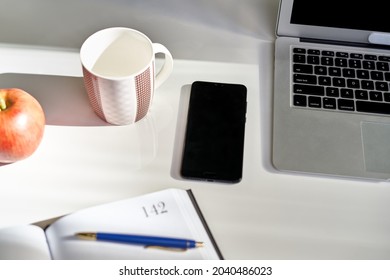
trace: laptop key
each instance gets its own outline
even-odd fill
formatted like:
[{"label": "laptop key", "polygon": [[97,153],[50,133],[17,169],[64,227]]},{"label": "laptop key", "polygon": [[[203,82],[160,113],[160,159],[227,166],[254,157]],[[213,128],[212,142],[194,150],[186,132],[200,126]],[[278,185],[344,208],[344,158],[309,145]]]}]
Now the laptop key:
[{"label": "laptop key", "polygon": [[347,59],[345,58],[336,58],[335,61],[335,65],[339,67],[346,67],[348,63]]},{"label": "laptop key", "polygon": [[336,52],[336,56],[338,57],[347,58],[349,57],[349,54],[345,52]]},{"label": "laptop key", "polygon": [[366,89],[370,90],[374,89],[374,82],[369,80],[362,80],[361,83],[361,87],[362,89]]},{"label": "laptop key", "polygon": [[312,74],[313,72],[313,67],[312,65],[300,64],[294,64],[293,67],[293,71],[297,73]]},{"label": "laptop key", "polygon": [[319,85],[330,86],[331,84],[331,77],[325,76],[320,76],[319,75],[318,80]]},{"label": "laptop key", "polygon": [[319,56],[309,55],[307,57],[307,63],[310,64],[316,65],[320,64],[320,60]]},{"label": "laptop key", "polygon": [[368,91],[364,90],[356,90],[355,93],[355,98],[358,99],[368,100]]},{"label": "laptop key", "polygon": [[363,57],[363,55],[359,53],[351,53],[350,56],[351,58],[358,59],[362,59]]},{"label": "laptop key", "polygon": [[293,61],[296,63],[305,63],[306,61],[306,56],[301,54],[294,54],[293,57]]},{"label": "laptop key", "polygon": [[375,55],[365,54],[364,57],[364,59],[371,60],[377,60],[377,56]]},{"label": "laptop key", "polygon": [[387,62],[377,62],[377,64],[376,65],[378,70],[383,71],[388,71],[390,70],[389,65]]},{"label": "laptop key", "polygon": [[327,67],[323,66],[315,66],[315,74],[320,75],[327,75]]},{"label": "laptop key", "polygon": [[384,95],[384,99],[386,102],[390,102],[390,92],[385,92]]},{"label": "laptop key", "polygon": [[321,65],[328,66],[332,66],[334,65],[334,61],[332,57],[323,56],[321,59]]},{"label": "laptop key", "polygon": [[353,100],[347,99],[338,99],[338,108],[339,110],[348,111],[354,111],[355,109],[355,105]]},{"label": "laptop key", "polygon": [[320,55],[320,50],[316,49],[309,49],[308,52],[308,54],[316,55]]},{"label": "laptop key", "polygon": [[317,77],[313,75],[298,74],[294,74],[293,79],[293,80],[295,83],[310,84],[317,84]]},{"label": "laptop key", "polygon": [[369,77],[369,71],[367,70],[357,70],[356,73],[357,78],[362,79],[368,79]]},{"label": "laptop key", "polygon": [[375,101],[383,101],[383,99],[382,92],[376,91],[371,91],[369,92],[370,100]]},{"label": "laptop key", "polygon": [[384,80],[384,77],[383,72],[375,71],[371,71],[371,79],[376,80]]},{"label": "laptop key", "polygon": [[389,89],[388,83],[386,82],[375,82],[375,89],[379,91],[388,91]]},{"label": "laptop key", "polygon": [[323,108],[326,109],[336,109],[336,99],[334,98],[323,98]]},{"label": "laptop key", "polygon": [[294,95],[293,98],[293,102],[294,106],[305,107],[307,106],[307,100],[306,96],[302,95]]},{"label": "laptop key", "polygon": [[333,78],[332,81],[333,86],[341,87],[345,87],[346,83],[344,78]]},{"label": "laptop key", "polygon": [[355,78],[355,70],[353,69],[346,68],[342,70],[343,74],[343,77],[350,78]]},{"label": "laptop key", "polygon": [[323,56],[334,56],[335,55],[334,51],[329,51],[323,50],[322,53]]},{"label": "laptop key", "polygon": [[332,76],[341,76],[341,69],[337,67],[329,67],[329,75]]},{"label": "laptop key", "polygon": [[381,61],[385,61],[390,62],[390,56],[379,56],[379,60]]},{"label": "laptop key", "polygon": [[350,88],[358,88],[360,87],[360,83],[359,80],[355,79],[347,79],[347,86]]},{"label": "laptop key", "polygon": [[385,114],[390,114],[390,103],[371,102],[367,101],[362,101],[358,100],[357,102],[356,100],[356,110],[360,112],[372,113]]},{"label": "laptop key", "polygon": [[321,99],[321,97],[313,96],[309,96],[308,101],[309,107],[316,108],[321,108],[322,104]]},{"label": "laptop key", "polygon": [[293,88],[293,92],[295,93],[309,95],[323,96],[325,95],[325,91],[324,87],[320,86],[310,85],[298,84],[294,84]]},{"label": "laptop key", "polygon": [[306,53],[306,49],[302,48],[294,48],[293,51],[294,53],[305,54]]},{"label": "laptop key", "polygon": [[343,88],[339,91],[341,91],[341,97],[345,98],[349,98],[350,99],[354,98],[353,91],[352,89],[344,88]]},{"label": "laptop key", "polygon": [[363,68],[369,70],[375,70],[376,66],[375,67],[375,63],[374,61],[366,60],[368,61],[363,61]]},{"label": "laptop key", "polygon": [[333,97],[339,97],[339,88],[335,87],[327,87],[326,90],[326,96]]},{"label": "laptop key", "polygon": [[354,59],[350,59],[349,62],[349,67],[354,68],[361,68],[361,60]]}]

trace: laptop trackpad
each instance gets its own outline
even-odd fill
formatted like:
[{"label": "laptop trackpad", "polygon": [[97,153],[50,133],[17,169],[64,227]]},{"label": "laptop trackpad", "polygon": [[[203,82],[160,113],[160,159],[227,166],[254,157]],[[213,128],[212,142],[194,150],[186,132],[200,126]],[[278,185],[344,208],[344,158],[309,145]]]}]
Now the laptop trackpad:
[{"label": "laptop trackpad", "polygon": [[390,125],[385,123],[366,122],[362,122],[361,125],[362,130],[363,146],[364,156],[366,171],[373,172],[390,173]]}]

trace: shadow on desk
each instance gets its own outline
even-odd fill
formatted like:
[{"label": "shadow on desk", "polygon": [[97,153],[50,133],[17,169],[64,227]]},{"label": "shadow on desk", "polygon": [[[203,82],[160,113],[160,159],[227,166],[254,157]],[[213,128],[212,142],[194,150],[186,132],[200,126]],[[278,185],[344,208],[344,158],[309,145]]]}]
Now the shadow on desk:
[{"label": "shadow on desk", "polygon": [[94,112],[89,102],[82,77],[75,77],[48,75],[28,74],[10,73],[0,74],[0,83],[3,88],[19,88],[25,90],[36,98],[42,106],[45,113],[46,120],[46,124],[50,125],[71,126],[108,126],[110,125],[99,118]]},{"label": "shadow on desk", "polygon": [[185,131],[186,129],[187,117],[191,88],[190,84],[182,86],[181,90],[179,108],[177,119],[176,130],[173,154],[171,166],[171,175],[173,179],[180,180],[185,180],[181,177],[180,170],[182,156],[184,145]]}]

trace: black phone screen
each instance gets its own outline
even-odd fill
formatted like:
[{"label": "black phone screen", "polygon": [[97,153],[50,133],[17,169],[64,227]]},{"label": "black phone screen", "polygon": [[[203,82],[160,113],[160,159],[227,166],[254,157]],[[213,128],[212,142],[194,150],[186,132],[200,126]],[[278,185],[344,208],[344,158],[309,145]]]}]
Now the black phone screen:
[{"label": "black phone screen", "polygon": [[191,89],[184,146],[181,170],[181,175],[183,178],[225,182],[239,182],[242,177],[245,126],[246,118],[246,103],[247,90],[244,85],[236,84],[228,84],[208,82],[193,82]]}]

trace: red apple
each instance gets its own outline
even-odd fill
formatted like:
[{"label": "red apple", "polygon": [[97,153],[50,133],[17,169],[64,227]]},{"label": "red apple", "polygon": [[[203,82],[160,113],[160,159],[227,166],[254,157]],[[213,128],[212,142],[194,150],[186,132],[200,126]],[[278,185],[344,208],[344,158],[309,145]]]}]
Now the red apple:
[{"label": "red apple", "polygon": [[42,108],[37,100],[28,93],[20,89],[14,88],[8,89],[0,89],[0,162],[5,163],[10,163],[24,159],[32,155],[39,145],[43,136],[45,124],[45,117]]}]

